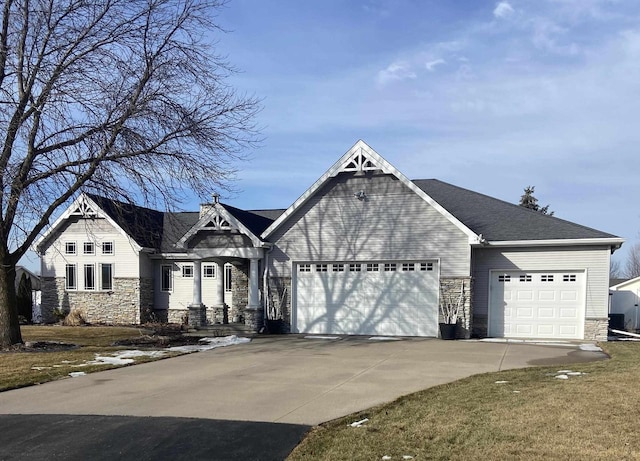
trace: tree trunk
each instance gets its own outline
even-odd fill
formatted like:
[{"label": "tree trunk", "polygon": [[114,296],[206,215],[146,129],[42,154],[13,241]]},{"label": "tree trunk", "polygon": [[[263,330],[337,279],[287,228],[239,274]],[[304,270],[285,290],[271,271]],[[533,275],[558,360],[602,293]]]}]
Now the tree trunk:
[{"label": "tree trunk", "polygon": [[1,258],[0,271],[0,349],[22,342],[17,310],[15,283],[16,270],[15,269],[15,263],[10,262],[6,262],[6,258]]}]

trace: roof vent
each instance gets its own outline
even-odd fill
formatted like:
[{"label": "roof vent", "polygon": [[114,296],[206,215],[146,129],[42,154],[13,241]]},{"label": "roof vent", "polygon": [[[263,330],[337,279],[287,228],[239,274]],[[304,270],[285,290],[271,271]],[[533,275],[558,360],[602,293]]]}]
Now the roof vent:
[{"label": "roof vent", "polygon": [[213,193],[212,196],[213,202],[214,204],[219,203],[219,201],[220,195],[217,193]]}]

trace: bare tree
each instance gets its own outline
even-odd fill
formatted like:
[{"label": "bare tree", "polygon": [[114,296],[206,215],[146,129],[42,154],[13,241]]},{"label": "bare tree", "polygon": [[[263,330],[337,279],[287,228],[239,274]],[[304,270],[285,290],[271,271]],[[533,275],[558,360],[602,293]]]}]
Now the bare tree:
[{"label": "bare tree", "polygon": [[223,0],[3,0],[0,36],[0,204],[0,348],[21,341],[16,308],[15,265],[60,208],[83,190],[130,202],[175,206],[189,189],[204,197],[214,189],[228,186],[235,161],[243,156],[244,149],[258,140],[253,120],[259,106],[256,99],[239,95],[225,83],[232,69],[226,59],[216,54],[210,39],[220,30],[213,20]]},{"label": "bare tree", "polygon": [[609,278],[612,279],[617,279],[622,278],[623,270],[622,272],[622,267],[620,261],[612,259],[611,258],[610,265],[610,269]]},{"label": "bare tree", "polygon": [[630,248],[625,267],[624,275],[628,278],[634,278],[640,276],[640,243],[636,243]]}]

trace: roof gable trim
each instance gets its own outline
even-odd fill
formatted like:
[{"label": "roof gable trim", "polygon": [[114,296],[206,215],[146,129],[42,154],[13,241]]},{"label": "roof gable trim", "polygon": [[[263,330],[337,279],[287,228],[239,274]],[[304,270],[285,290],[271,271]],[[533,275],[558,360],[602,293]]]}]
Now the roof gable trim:
[{"label": "roof gable trim", "polygon": [[175,245],[178,248],[185,249],[189,240],[195,236],[198,232],[203,231],[219,230],[228,231],[236,229],[250,238],[255,247],[261,247],[264,243],[241,222],[225,209],[223,204],[218,203],[214,203],[210,210],[207,211],[198,221]]},{"label": "roof gable trim", "polygon": [[261,234],[261,238],[266,239],[277,229],[292,216],[295,211],[305,203],[328,181],[342,172],[381,171],[394,176],[428,203],[469,237],[469,243],[479,243],[481,238],[446,210],[362,140],[359,140],[279,217]]}]

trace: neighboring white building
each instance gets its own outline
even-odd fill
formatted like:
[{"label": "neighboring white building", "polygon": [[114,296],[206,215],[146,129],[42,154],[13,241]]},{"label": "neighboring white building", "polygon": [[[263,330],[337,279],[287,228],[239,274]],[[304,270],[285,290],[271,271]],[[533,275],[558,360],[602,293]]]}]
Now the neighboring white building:
[{"label": "neighboring white building", "polygon": [[306,333],[415,336],[438,336],[439,301],[450,293],[464,292],[464,312],[460,319],[463,335],[524,338],[607,339],[609,255],[623,244],[623,239],[436,180],[410,180],[360,140],[286,210],[242,210],[214,201],[191,213],[164,213],[83,193],[37,243],[42,257],[43,311],[82,309],[90,322],[139,323],[150,316],[171,321],[187,321],[193,326],[239,320],[258,330],[265,315],[282,319],[288,331]]},{"label": "neighboring white building", "polygon": [[610,287],[611,297],[610,313],[615,314],[624,314],[624,321],[625,329],[630,330],[636,330],[640,329],[640,276],[632,279],[624,281]]}]

